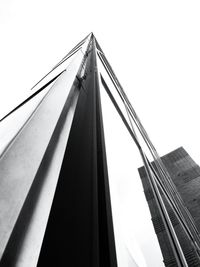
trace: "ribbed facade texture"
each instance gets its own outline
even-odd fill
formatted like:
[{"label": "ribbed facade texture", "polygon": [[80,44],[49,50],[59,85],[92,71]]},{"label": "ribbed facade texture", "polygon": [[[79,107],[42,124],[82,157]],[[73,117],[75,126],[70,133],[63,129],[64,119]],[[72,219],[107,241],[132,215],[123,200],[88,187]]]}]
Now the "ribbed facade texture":
[{"label": "ribbed facade texture", "polygon": [[[161,158],[169,173],[175,185],[177,190],[181,197],[185,206],[186,206],[194,221],[199,232],[200,230],[200,168],[193,160],[185,150],[185,149],[181,147],[166,155]],[[162,253],[165,266],[169,267],[173,267],[177,266],[169,240],[159,211],[155,200],[149,183],[146,174],[144,167],[139,168],[139,172],[143,186],[146,199],[151,213],[152,221],[159,243]],[[191,243],[182,228],[182,227],[164,196],[162,195],[167,208],[168,213],[173,225],[181,246],[187,262],[188,266],[194,267],[196,266],[200,266],[199,260],[195,251]],[[154,161],[152,164],[155,166]]]}]

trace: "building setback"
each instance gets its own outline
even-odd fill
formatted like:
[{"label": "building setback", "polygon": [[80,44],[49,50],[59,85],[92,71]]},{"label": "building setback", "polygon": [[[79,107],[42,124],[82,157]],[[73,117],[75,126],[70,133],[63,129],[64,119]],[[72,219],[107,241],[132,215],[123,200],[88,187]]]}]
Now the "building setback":
[{"label": "building setback", "polygon": [[[196,164],[183,147],[181,147],[167,154],[161,158],[169,173],[176,187],[176,188],[182,199],[184,204],[188,210],[192,217],[199,232],[200,232],[200,167]],[[165,266],[169,267],[173,267],[177,266],[177,264],[163,223],[147,177],[146,172],[144,166],[138,169],[141,179],[144,190],[144,193],[151,213],[152,221],[159,243],[162,253]],[[196,266],[200,266],[200,262],[196,253],[190,241],[187,237],[173,211],[163,195],[162,196],[165,204],[179,241],[186,259],[188,266],[194,267]],[[155,166],[154,161],[152,164]]]}]

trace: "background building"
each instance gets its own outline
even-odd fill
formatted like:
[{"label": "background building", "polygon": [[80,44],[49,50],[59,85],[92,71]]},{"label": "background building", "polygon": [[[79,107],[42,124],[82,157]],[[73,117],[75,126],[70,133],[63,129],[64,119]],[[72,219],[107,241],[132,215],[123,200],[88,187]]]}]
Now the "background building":
[{"label": "background building", "polygon": [[[199,232],[200,230],[200,211],[199,207],[200,203],[200,168],[193,160],[184,149],[185,148],[181,147],[162,157],[162,160],[168,171],[186,207],[190,213],[194,221]],[[170,267],[177,266],[176,262],[174,258],[172,249],[160,214],[147,178],[145,169],[142,167],[138,169],[144,189],[144,193],[146,197],[152,218],[152,222],[158,239],[163,256],[165,265]],[[194,267],[195,266],[199,266],[200,262],[194,249],[178,221],[169,204],[163,196],[164,202],[166,206],[171,220],[188,264],[188,266]],[[152,166],[155,166],[154,161]]]}]

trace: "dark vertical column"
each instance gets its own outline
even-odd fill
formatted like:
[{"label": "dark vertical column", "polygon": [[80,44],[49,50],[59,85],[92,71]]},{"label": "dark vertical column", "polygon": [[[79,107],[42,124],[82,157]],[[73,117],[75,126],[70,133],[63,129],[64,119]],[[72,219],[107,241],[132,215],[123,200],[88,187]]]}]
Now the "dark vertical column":
[{"label": "dark vertical column", "polygon": [[81,81],[80,92],[78,101],[63,161],[54,198],[46,230],[37,267],[50,266],[69,266],[78,267],[82,266],[93,267],[117,267],[114,239],[109,191],[105,149],[99,91],[98,78],[96,71],[96,60],[94,46],[89,54],[86,65],[86,76],[85,80]]},{"label": "dark vertical column", "polygon": [[96,61],[96,57],[94,55],[95,61],[94,63],[95,67],[95,77],[96,99],[96,118],[97,124],[96,122],[97,128],[97,152],[98,166],[97,164],[98,172],[98,193],[99,199],[98,197],[99,205],[99,232],[100,262],[100,266],[113,266],[111,267],[117,266],[114,235],[112,216],[110,195],[108,175],[106,156],[106,150],[105,145],[103,124],[100,94],[98,77]]}]

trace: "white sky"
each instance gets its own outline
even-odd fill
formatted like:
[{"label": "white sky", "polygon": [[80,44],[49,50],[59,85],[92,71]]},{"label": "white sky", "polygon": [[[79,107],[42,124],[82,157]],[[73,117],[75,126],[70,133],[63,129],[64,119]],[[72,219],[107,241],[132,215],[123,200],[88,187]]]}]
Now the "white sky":
[{"label": "white sky", "polygon": [[[182,145],[196,161],[200,163],[199,139],[200,133],[199,119],[200,57],[200,1],[179,1],[175,0],[163,1],[125,1],[87,1],[50,1],[0,0],[0,30],[1,34],[0,53],[0,97],[0,116],[2,116],[22,100],[26,96],[30,94],[29,88],[57,63],[70,49],[90,32],[93,31],[138,114],[158,151],[162,155]],[[124,228],[126,233],[121,233],[130,252],[134,254],[136,242],[144,254],[147,266],[161,266],[159,255],[148,212],[137,172],[137,168],[142,164],[135,147],[106,96],[102,93],[107,143],[108,160],[114,206],[114,216],[116,220],[116,228]],[[138,252],[134,256],[140,264],[140,266],[144,266]],[[121,165],[120,169],[116,168]]]}]

